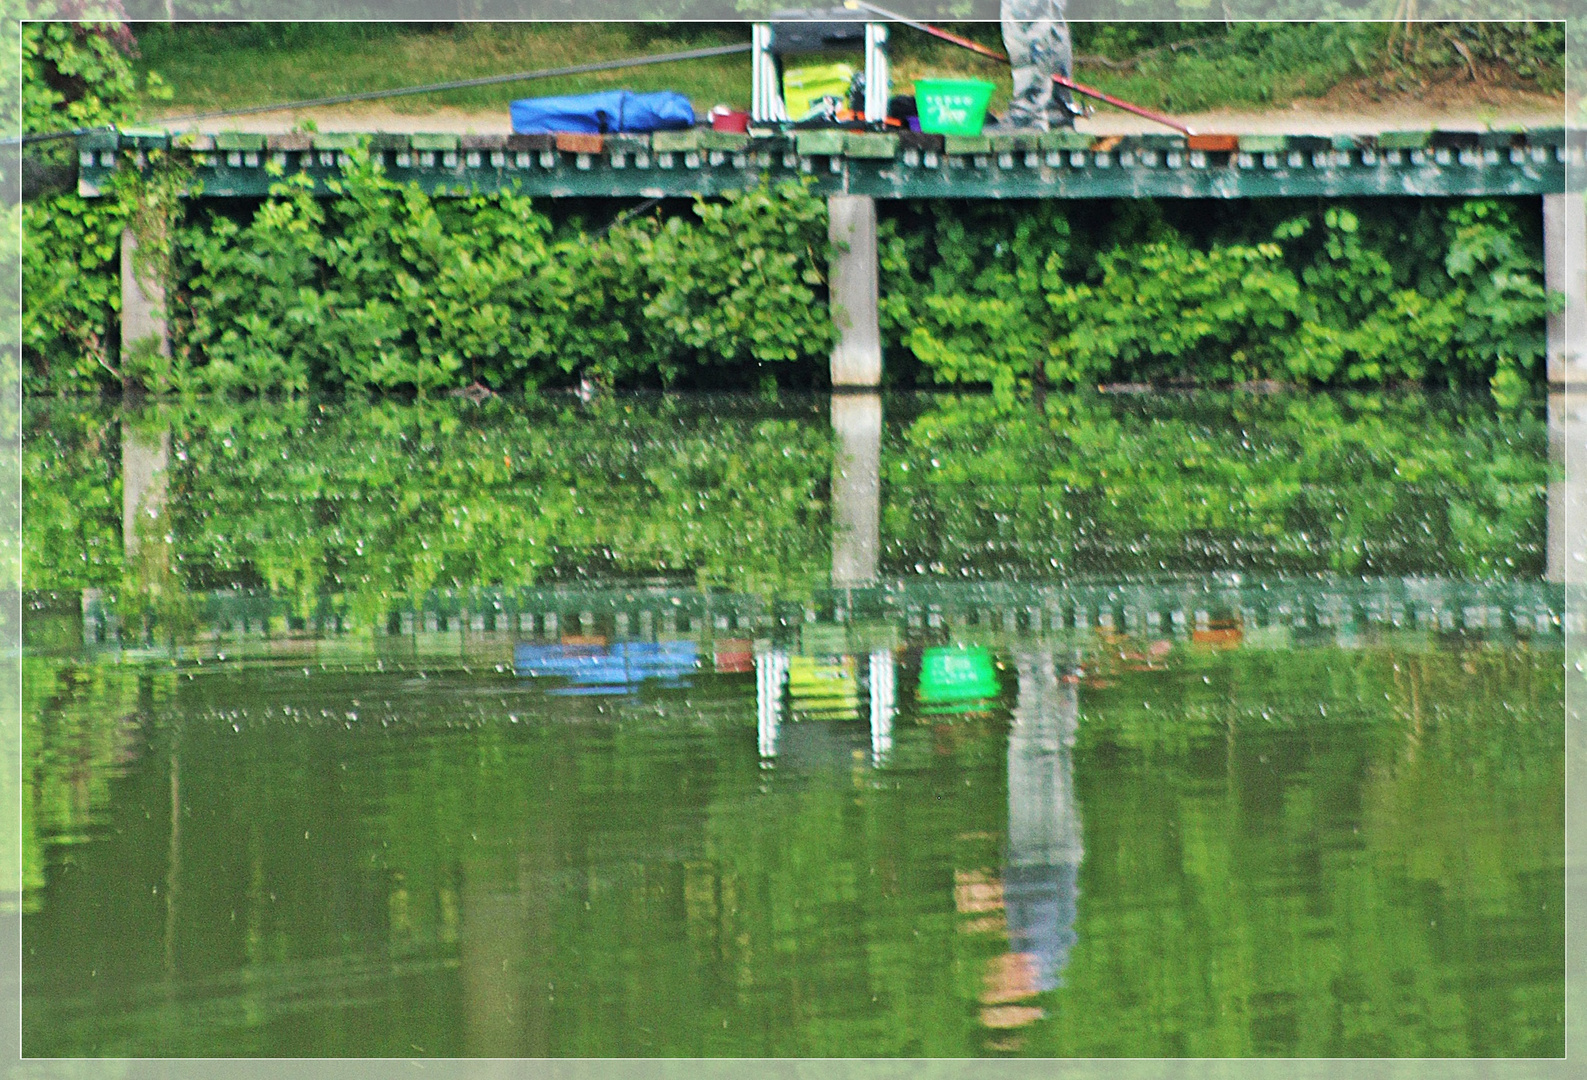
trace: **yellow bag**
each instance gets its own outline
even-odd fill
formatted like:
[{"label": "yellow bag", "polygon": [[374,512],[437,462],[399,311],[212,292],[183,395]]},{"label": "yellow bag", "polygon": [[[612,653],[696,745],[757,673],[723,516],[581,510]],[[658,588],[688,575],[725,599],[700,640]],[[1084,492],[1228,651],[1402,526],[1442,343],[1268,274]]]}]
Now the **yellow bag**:
[{"label": "yellow bag", "polygon": [[816,101],[823,97],[837,97],[846,106],[855,70],[845,63],[810,64],[785,69],[783,77],[784,99],[790,119],[797,122],[808,115]]}]

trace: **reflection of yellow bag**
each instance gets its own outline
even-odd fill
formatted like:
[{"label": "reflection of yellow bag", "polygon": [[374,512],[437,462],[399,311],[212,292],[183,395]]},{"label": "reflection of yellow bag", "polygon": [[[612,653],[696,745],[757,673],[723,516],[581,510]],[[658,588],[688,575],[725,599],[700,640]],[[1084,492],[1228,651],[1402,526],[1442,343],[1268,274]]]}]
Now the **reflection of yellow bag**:
[{"label": "reflection of yellow bag", "polygon": [[850,655],[817,657],[796,655],[790,658],[788,685],[792,708],[797,713],[813,719],[851,719],[858,716],[859,691],[854,658]]},{"label": "reflection of yellow bag", "polygon": [[855,72],[851,66],[841,62],[788,68],[784,70],[783,81],[784,98],[789,118],[797,122],[809,114],[815,102],[822,97],[830,96],[838,98],[843,105],[847,105],[850,88]]}]

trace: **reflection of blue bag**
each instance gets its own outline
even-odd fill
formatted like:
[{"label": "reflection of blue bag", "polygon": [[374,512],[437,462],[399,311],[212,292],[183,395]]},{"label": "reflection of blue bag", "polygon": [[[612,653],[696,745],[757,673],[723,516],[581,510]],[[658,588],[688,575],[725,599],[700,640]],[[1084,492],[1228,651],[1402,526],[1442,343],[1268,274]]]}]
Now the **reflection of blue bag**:
[{"label": "reflection of blue bag", "polygon": [[569,680],[568,686],[549,692],[560,695],[621,694],[632,690],[645,680],[655,679],[665,686],[679,686],[699,667],[697,643],[691,640],[649,643],[626,642],[613,645],[520,643],[515,647],[514,662],[516,675],[532,677],[557,677]]},{"label": "reflection of blue bag", "polygon": [[684,95],[671,91],[636,93],[625,89],[581,95],[521,99],[510,102],[512,129],[517,134],[568,132],[588,133],[645,132],[693,127],[695,116],[691,104]]}]

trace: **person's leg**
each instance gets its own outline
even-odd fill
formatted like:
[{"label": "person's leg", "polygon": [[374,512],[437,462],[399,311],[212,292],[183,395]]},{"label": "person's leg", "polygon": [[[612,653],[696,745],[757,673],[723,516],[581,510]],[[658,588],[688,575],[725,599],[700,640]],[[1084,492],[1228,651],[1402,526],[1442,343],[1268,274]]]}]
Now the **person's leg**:
[{"label": "person's leg", "polygon": [[1051,74],[1070,76],[1072,69],[1072,46],[1062,0],[1002,0],[1001,13],[1002,32],[1013,74],[1013,95],[1009,107],[1007,121],[1010,126],[1046,129],[1050,126],[1066,126],[1073,123],[1074,116],[1069,91],[1052,83]]},{"label": "person's leg", "polygon": [[1071,32],[1064,15],[1064,0],[1047,0],[1052,14],[1046,25],[1047,32],[1041,41],[1044,76],[1050,89],[1048,114],[1050,127],[1071,127],[1080,111],[1075,105],[1071,91],[1051,82],[1051,74],[1059,74],[1072,79],[1072,41]]},{"label": "person's leg", "polygon": [[1002,0],[1000,13],[1002,34],[1012,71],[1013,91],[1005,121],[1009,127],[1046,127],[1052,90],[1051,80],[1044,76],[1036,62],[1043,51],[1038,43],[1039,21],[1047,6],[1044,0]]}]

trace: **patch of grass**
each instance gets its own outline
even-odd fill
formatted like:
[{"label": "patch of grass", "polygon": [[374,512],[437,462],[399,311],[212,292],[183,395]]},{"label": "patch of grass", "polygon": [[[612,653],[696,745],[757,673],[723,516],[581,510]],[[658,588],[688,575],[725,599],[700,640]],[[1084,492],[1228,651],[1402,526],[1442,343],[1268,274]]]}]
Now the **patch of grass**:
[{"label": "patch of grass", "polygon": [[1192,112],[1222,107],[1283,106],[1299,98],[1321,97],[1347,81],[1367,80],[1385,92],[1412,92],[1431,76],[1481,67],[1486,78],[1542,93],[1558,93],[1563,87],[1564,36],[1560,24],[1420,24],[1407,31],[1400,23],[1238,23],[1227,27],[1181,23],[1172,39],[1155,43],[1122,42],[1105,33],[1076,34],[1079,69],[1087,80],[1126,99],[1171,111]]},{"label": "patch of grass", "polygon": [[[160,72],[175,92],[171,102],[143,102],[146,115],[246,106],[556,67],[747,41],[749,24],[690,24],[671,27],[621,23],[457,24],[451,26],[386,24],[159,25],[138,27],[140,69]],[[702,110],[721,102],[747,108],[751,94],[748,54],[390,99],[383,103],[394,111],[416,114],[444,106],[473,110],[505,109],[512,98],[626,88],[638,91],[677,89]]]},{"label": "patch of grass", "polygon": [[1264,107],[1287,104],[1297,98],[1321,96],[1343,81],[1371,74],[1379,65],[1388,31],[1384,24],[1236,24],[1211,33],[1189,34],[1179,40],[1119,58],[1136,61],[1126,70],[1115,70],[1097,63],[1082,65],[1088,80],[1119,96],[1151,107],[1186,113],[1231,106]]}]

